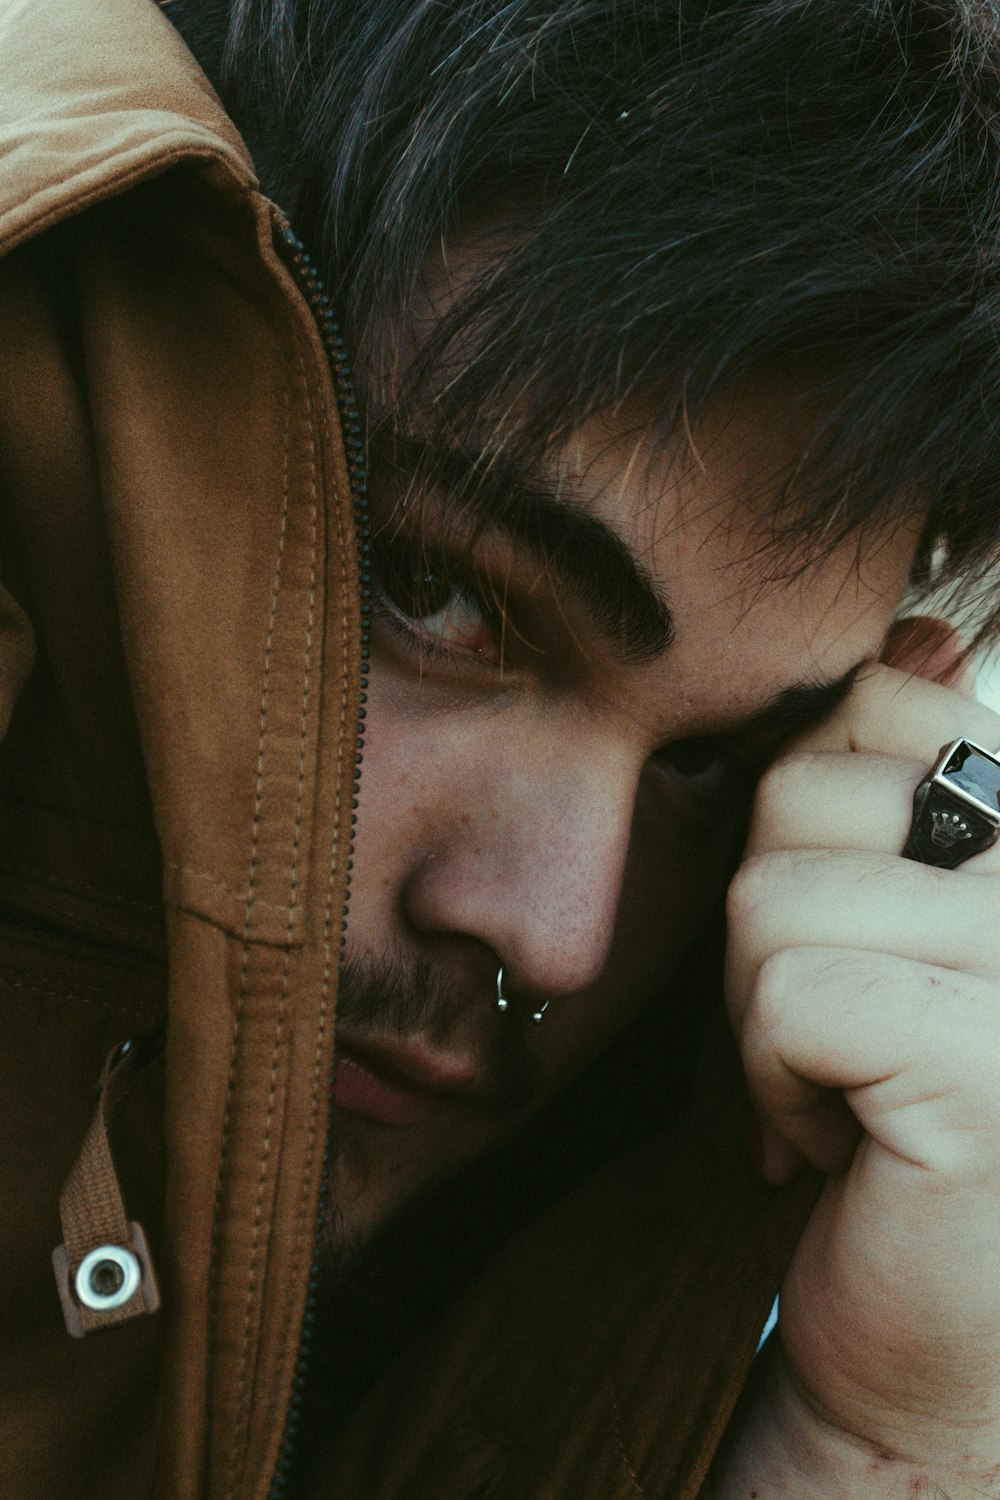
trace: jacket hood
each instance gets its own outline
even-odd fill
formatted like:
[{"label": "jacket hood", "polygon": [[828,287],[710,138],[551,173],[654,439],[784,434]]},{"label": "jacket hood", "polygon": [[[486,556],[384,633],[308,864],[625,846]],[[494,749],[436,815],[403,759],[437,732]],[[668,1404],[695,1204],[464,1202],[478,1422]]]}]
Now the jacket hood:
[{"label": "jacket hood", "polygon": [[[45,560],[45,593],[30,602],[69,732],[63,735],[60,806],[141,826],[148,780],[172,903],[243,932],[249,876],[244,833],[256,827],[255,932],[279,944],[287,939],[287,874],[276,878],[270,838],[282,839],[257,803],[263,770],[271,803],[275,764],[259,764],[261,719],[280,717],[283,736],[316,734],[327,581],[319,504],[321,483],[346,484],[339,443],[310,432],[299,401],[304,391],[327,423],[332,391],[314,323],[272,245],[276,213],[259,195],[247,155],[205,78],[156,6],[129,4],[60,4],[8,8],[1,39],[16,82],[0,104],[0,248],[57,227],[44,244],[55,265],[59,293],[41,308],[30,254],[11,258],[8,329],[19,358],[8,360],[12,415],[6,445],[20,487],[32,483],[52,545]],[[310,827],[316,744],[292,763],[301,859]],[[310,652],[312,701],[281,702],[290,653],[299,677]],[[312,629],[285,641],[285,611],[295,594]],[[33,330],[44,316],[53,342],[40,349]],[[293,927],[304,910],[299,890]],[[51,578],[55,553],[63,576]]]},{"label": "jacket hood", "polygon": [[255,186],[255,174],[248,153],[212,88],[157,5],[86,0],[74,7],[55,0],[7,0],[0,14],[5,63],[5,86],[0,103],[0,232],[5,250],[60,219],[150,178],[181,160],[215,163],[246,191]]},{"label": "jacket hood", "polygon": [[326,355],[313,320],[274,244],[280,217],[259,195],[247,153],[195,63],[158,8],[131,0],[16,0],[0,9],[5,85],[0,102],[0,305],[6,355],[0,375],[0,490],[4,494],[1,639],[10,727],[0,759],[0,904],[25,921],[169,967],[165,1132],[169,1172],[159,1271],[163,1288],[158,1493],[267,1494],[287,1410],[315,1233],[332,1043],[332,1012],[353,784],[360,650],[351,498]]}]

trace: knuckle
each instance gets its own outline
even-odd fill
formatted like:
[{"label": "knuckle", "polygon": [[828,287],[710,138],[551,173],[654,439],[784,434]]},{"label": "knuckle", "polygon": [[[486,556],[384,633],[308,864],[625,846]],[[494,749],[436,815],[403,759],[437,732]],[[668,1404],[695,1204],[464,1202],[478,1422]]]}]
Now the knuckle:
[{"label": "knuckle", "polygon": [[772,954],[762,963],[757,973],[749,1003],[744,1034],[744,1045],[751,1054],[773,1050],[787,1018],[788,998],[790,991],[790,972],[794,967],[794,955],[785,950]]},{"label": "knuckle", "polygon": [[866,706],[871,702],[881,703],[887,694],[895,690],[900,676],[898,670],[880,661],[869,661],[858,674],[850,695],[855,707]]},{"label": "knuckle", "polygon": [[726,897],[726,915],[730,928],[739,931],[758,908],[762,898],[763,871],[766,861],[765,857],[755,856],[744,861],[731,880]]},{"label": "knuckle", "polygon": [[784,755],[775,761],[765,770],[758,783],[755,800],[755,815],[759,827],[765,829],[769,826],[780,825],[787,821],[790,810],[799,804],[814,788],[816,755],[811,751],[799,750]]},{"label": "knuckle", "polygon": [[787,855],[771,852],[751,856],[744,860],[731,881],[727,895],[727,916],[730,926],[739,932],[756,919],[759,914],[770,909],[781,875],[787,864]]},{"label": "knuckle", "polygon": [[1000,715],[985,704],[977,702],[976,707],[979,717],[977,723],[977,730],[985,741],[984,747],[994,756],[1000,748]]}]

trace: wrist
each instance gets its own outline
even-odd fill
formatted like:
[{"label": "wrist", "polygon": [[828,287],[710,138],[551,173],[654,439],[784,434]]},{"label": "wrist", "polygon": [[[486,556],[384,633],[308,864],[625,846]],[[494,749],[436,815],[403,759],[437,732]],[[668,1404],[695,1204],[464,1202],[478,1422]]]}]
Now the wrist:
[{"label": "wrist", "polygon": [[778,1338],[774,1336],[758,1360],[714,1465],[702,1500],[786,1500],[793,1494],[796,1500],[898,1500],[901,1495],[937,1496],[942,1500],[1000,1500],[1000,1431],[993,1425],[952,1430],[908,1414],[900,1414],[898,1429],[883,1440],[851,1431],[822,1415],[808,1400],[788,1366]]}]

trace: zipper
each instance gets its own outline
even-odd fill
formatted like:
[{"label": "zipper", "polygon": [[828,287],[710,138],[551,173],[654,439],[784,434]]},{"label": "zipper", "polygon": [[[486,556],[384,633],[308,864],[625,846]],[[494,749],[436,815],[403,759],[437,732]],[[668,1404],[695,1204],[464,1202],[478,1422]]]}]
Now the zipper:
[{"label": "zipper", "polygon": [[[334,384],[349,475],[357,538],[361,602],[360,679],[345,895],[341,913],[338,960],[343,961],[352,874],[359,789],[363,755],[370,653],[371,555],[366,463],[363,433],[346,341],[331,300],[312,258],[286,221],[279,216],[275,222],[279,247],[311,309],[328,359]],[[314,1329],[322,1259],[323,1229],[330,1193],[331,1144],[329,1123],[322,1163],[317,1225],[293,1385],[268,1500],[286,1500],[300,1423]],[[328,1121],[332,1120],[332,1068],[329,1082]]]}]

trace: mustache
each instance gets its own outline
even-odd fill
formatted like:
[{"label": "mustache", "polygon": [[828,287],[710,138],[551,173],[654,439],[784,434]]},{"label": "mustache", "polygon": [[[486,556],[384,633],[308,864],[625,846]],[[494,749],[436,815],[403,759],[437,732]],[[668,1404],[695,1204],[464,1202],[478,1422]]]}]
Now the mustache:
[{"label": "mustache", "polygon": [[[461,1018],[466,1021],[462,1035],[471,1033],[482,1074],[481,1100],[489,1113],[498,1117],[514,1117],[530,1105],[538,1093],[537,1072],[527,1046],[525,1027],[513,1016],[497,1012],[492,992],[472,998],[434,963],[422,956],[407,957],[397,953],[362,958],[348,949],[341,967],[336,1023],[362,1035],[389,1040],[419,1037],[433,1045],[443,1045]],[[467,1026],[470,1007],[473,1011],[474,1027]]]}]

